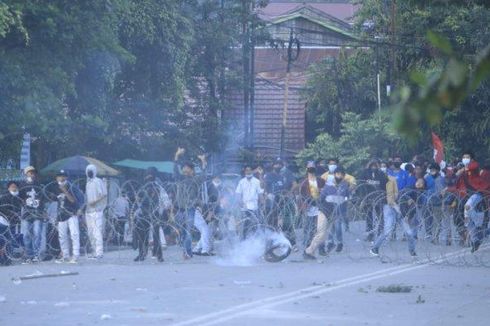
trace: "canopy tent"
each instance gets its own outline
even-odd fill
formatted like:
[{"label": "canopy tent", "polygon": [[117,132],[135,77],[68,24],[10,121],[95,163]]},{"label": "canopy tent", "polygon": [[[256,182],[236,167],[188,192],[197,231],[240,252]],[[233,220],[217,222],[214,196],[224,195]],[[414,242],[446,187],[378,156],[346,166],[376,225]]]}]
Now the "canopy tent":
[{"label": "canopy tent", "polygon": [[174,163],[170,161],[144,161],[129,159],[124,160],[113,163],[113,165],[130,168],[146,170],[150,167],[155,167],[159,172],[172,174],[174,167]]},{"label": "canopy tent", "polygon": [[115,176],[119,175],[119,171],[96,159],[88,157],[82,156],[77,155],[59,160],[52,163],[46,167],[41,170],[41,174],[54,174],[62,170],[66,171],[70,176],[80,176],[85,175],[85,170],[88,165],[91,164],[95,165],[97,168],[97,174],[100,176],[107,176],[105,177]]}]

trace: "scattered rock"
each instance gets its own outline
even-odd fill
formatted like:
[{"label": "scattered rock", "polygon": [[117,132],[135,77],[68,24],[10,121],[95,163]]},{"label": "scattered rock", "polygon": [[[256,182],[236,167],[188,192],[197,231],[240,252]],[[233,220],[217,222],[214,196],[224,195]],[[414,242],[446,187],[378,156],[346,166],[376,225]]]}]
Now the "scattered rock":
[{"label": "scattered rock", "polygon": [[406,286],[398,284],[392,284],[394,285],[382,286],[378,287],[376,290],[376,292],[387,293],[408,293],[412,291],[412,286]]},{"label": "scattered rock", "polygon": [[421,295],[418,295],[416,302],[417,304],[421,304],[425,303],[425,299],[423,299]]}]

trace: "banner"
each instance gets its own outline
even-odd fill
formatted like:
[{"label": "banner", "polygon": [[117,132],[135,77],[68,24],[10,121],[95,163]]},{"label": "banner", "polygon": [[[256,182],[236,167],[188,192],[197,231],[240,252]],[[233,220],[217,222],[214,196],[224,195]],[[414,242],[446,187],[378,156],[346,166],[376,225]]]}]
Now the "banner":
[{"label": "banner", "polygon": [[30,162],[31,161],[30,156],[30,148],[31,138],[29,133],[25,133],[23,137],[23,141],[21,150],[20,161],[20,169],[22,170],[27,167],[31,165]]},{"label": "banner", "polygon": [[432,141],[434,150],[434,154],[433,158],[436,163],[440,164],[444,159],[444,149],[443,144],[441,140],[438,135],[433,132],[432,133]]}]

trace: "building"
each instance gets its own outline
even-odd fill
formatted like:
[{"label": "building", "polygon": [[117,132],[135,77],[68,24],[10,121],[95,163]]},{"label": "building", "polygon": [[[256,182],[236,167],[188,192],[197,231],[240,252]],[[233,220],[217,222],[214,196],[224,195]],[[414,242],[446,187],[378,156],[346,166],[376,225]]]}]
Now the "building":
[{"label": "building", "polygon": [[[258,10],[259,17],[265,21],[268,31],[279,46],[273,48],[264,44],[257,44],[254,53],[254,70],[255,74],[254,97],[252,109],[245,109],[242,92],[237,92],[231,96],[231,107],[225,114],[224,118],[232,125],[236,143],[246,144],[245,137],[245,113],[253,112],[249,128],[251,141],[255,152],[261,157],[268,159],[280,156],[282,127],[284,116],[286,122],[284,130],[284,156],[291,158],[305,147],[305,135],[306,101],[301,94],[306,81],[309,66],[324,59],[337,56],[342,47],[347,47],[357,39],[352,32],[352,22],[357,6],[345,1],[331,2],[299,2],[271,1],[266,7]],[[290,73],[287,75],[288,60],[287,49],[291,35],[295,40],[291,53]]]}]

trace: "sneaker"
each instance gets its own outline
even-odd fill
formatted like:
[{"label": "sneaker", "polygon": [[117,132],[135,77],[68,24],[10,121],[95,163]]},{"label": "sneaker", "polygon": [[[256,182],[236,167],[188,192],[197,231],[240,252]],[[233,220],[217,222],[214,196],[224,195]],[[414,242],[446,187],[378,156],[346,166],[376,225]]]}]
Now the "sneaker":
[{"label": "sneaker", "polygon": [[410,256],[413,257],[417,257],[417,255],[415,251],[410,251]]},{"label": "sneaker", "polygon": [[95,256],[96,261],[97,260],[99,260],[103,259],[103,255],[99,255]]},{"label": "sneaker", "polygon": [[134,259],[135,262],[144,261],[144,257],[139,255]]},{"label": "sneaker", "polygon": [[78,262],[78,257],[72,257],[69,261],[70,264],[77,264]]},{"label": "sneaker", "polygon": [[343,249],[343,245],[344,244],[341,243],[337,244],[336,251],[338,253],[342,251]]},{"label": "sneaker", "polygon": [[60,264],[68,262],[68,260],[64,258],[60,258],[58,259],[57,260],[56,258],[55,263]]},{"label": "sneaker", "polygon": [[371,248],[370,250],[370,254],[374,256],[379,256],[379,250],[376,248]]},{"label": "sneaker", "polygon": [[335,244],[332,242],[328,243],[328,244],[326,249],[329,254],[335,247]]},{"label": "sneaker", "polygon": [[40,261],[38,257],[33,257],[31,261],[33,263],[39,263]]},{"label": "sneaker", "polygon": [[97,258],[96,257],[94,254],[88,254],[87,257],[87,259],[93,260]]},{"label": "sneaker", "polygon": [[183,254],[183,258],[184,260],[188,260],[192,258],[192,256],[184,252]]},{"label": "sneaker", "polygon": [[306,260],[316,260],[316,257],[310,254],[306,253],[306,251],[304,251],[303,254],[303,258]]},{"label": "sneaker", "polygon": [[23,265],[31,264],[32,263],[32,259],[30,258],[25,258],[22,262]]},{"label": "sneaker", "polygon": [[325,246],[323,245],[319,247],[318,252],[320,256],[327,256],[327,251],[325,250]]},{"label": "sneaker", "polygon": [[471,253],[472,253],[476,252],[479,248],[481,244],[481,242],[479,241],[474,241],[476,242],[472,242],[471,247]]},{"label": "sneaker", "polygon": [[201,252],[201,254],[199,255],[204,256],[213,256],[216,254],[209,252]]},{"label": "sneaker", "polygon": [[292,250],[294,252],[298,252],[299,250],[299,249],[297,245],[293,245]]}]

